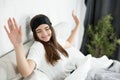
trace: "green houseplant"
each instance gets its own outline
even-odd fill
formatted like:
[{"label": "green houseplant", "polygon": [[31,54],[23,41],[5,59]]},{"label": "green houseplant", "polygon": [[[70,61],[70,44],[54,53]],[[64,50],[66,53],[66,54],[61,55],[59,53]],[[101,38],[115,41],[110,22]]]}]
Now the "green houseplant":
[{"label": "green houseplant", "polygon": [[107,15],[103,17],[102,17],[95,26],[89,25],[87,31],[88,36],[89,38],[89,42],[87,44],[88,51],[92,56],[96,57],[100,57],[104,55],[107,55],[105,56],[111,57],[117,46],[117,45],[120,41],[115,34],[115,32],[114,28],[111,24],[111,20],[113,19],[111,15]]}]

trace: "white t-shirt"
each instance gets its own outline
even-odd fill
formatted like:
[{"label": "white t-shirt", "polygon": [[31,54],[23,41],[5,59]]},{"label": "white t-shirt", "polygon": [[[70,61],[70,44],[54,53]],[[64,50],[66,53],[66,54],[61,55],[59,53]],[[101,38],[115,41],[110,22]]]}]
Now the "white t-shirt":
[{"label": "white t-shirt", "polygon": [[[35,41],[31,47],[29,53],[27,57],[27,59],[29,59],[33,60],[36,64],[36,69],[44,73],[49,79],[50,80],[64,80],[69,74],[70,76],[70,73],[78,67],[80,63],[81,59],[83,59],[84,55],[80,52],[76,50],[72,47],[71,47],[65,50],[68,52],[69,56],[70,57],[66,57],[60,53],[60,55],[61,59],[54,65],[56,66],[52,66],[52,65],[47,63],[45,57],[45,50],[43,44],[37,41]],[[62,47],[64,45],[64,41],[60,40],[62,41],[58,40]]]}]

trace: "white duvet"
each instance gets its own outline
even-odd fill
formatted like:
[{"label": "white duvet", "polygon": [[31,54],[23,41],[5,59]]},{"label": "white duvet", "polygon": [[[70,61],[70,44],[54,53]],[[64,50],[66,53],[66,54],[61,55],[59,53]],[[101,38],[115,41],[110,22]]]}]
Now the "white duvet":
[{"label": "white duvet", "polygon": [[98,68],[96,69],[101,68],[107,68],[111,65],[113,61],[108,59],[106,56],[104,56],[100,58],[95,58],[90,55],[88,55],[82,60],[81,65],[76,69],[78,70],[76,70],[69,76],[64,80],[85,80],[85,78],[86,78],[88,74],[87,74],[89,70],[93,68]]}]

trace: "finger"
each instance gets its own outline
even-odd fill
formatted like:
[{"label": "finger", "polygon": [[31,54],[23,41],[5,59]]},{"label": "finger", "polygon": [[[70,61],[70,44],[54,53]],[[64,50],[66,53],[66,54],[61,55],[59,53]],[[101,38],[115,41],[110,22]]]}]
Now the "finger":
[{"label": "finger", "polygon": [[16,27],[18,31],[18,26],[16,22],[15,18],[13,18],[13,23],[14,21],[15,29]]},{"label": "finger", "polygon": [[74,17],[74,12],[72,10],[72,17]]},{"label": "finger", "polygon": [[72,12],[72,17],[74,14],[74,9]]},{"label": "finger", "polygon": [[20,25],[19,29],[19,33],[22,37],[22,29]]},{"label": "finger", "polygon": [[76,16],[74,9],[72,12],[72,16]]},{"label": "finger", "polygon": [[75,21],[77,18],[77,17],[74,12],[72,12],[72,16]]},{"label": "finger", "polygon": [[9,35],[9,31],[7,29],[5,25],[4,24],[4,28],[8,35]]},{"label": "finger", "polygon": [[10,17],[8,20],[8,26],[11,32],[14,28],[14,26],[12,21]]}]

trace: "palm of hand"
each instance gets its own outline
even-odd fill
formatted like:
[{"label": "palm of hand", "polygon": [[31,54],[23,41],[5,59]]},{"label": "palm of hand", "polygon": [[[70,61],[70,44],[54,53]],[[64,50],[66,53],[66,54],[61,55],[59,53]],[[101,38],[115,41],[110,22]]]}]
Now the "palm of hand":
[{"label": "palm of hand", "polygon": [[8,22],[9,32],[8,29],[7,30],[6,26],[4,26],[5,29],[11,42],[14,46],[21,44],[22,44],[22,34],[21,27],[18,28],[18,26],[14,18],[13,19],[13,23],[11,19],[8,20]]}]

